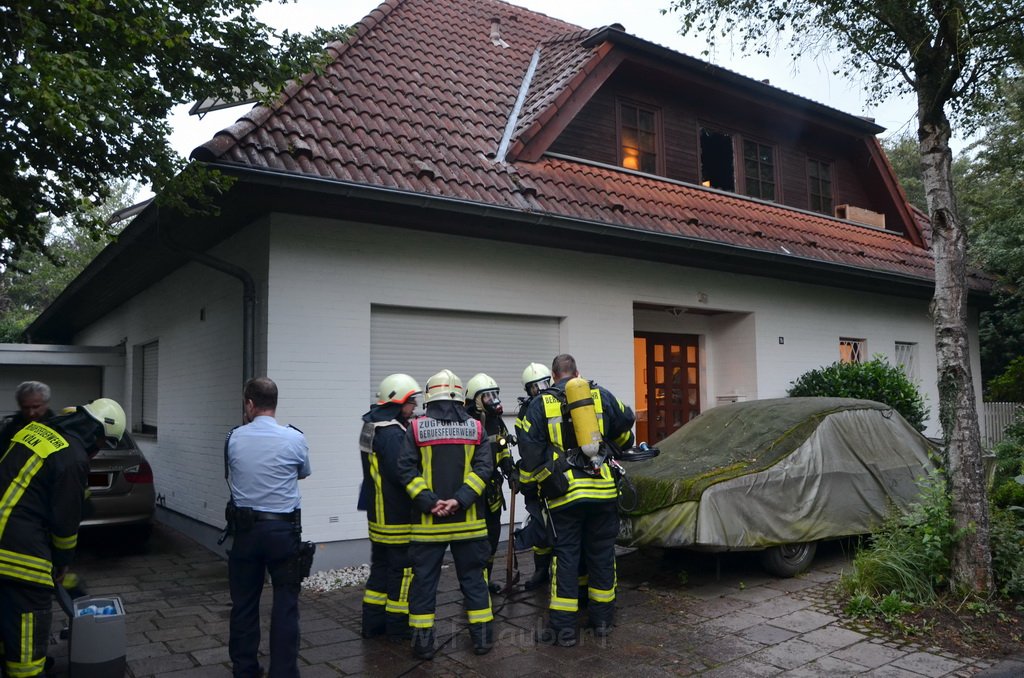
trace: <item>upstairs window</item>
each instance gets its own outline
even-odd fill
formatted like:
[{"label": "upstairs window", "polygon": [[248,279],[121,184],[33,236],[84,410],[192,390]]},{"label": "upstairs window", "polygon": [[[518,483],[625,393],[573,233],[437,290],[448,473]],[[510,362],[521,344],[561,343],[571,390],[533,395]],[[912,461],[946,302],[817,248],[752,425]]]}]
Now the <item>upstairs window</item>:
[{"label": "upstairs window", "polygon": [[627,102],[620,102],[619,107],[620,163],[625,168],[658,175],[658,154],[657,111]]},{"label": "upstairs window", "polygon": [[728,191],[735,191],[735,179],[732,137],[726,133],[707,128],[700,128],[700,177],[702,186]]},{"label": "upstairs window", "polygon": [[862,339],[841,337],[839,341],[840,362],[847,363],[859,363],[864,362],[866,354],[866,340]]},{"label": "upstairs window", "polygon": [[809,205],[811,210],[831,215],[834,213],[834,209],[832,185],[832,175],[831,163],[811,158],[808,162],[807,168],[809,191]]},{"label": "upstairs window", "polygon": [[775,188],[776,184],[775,177],[774,150],[771,146],[744,139],[743,152],[745,183],[745,193],[749,196],[766,200],[774,201],[776,193]]}]

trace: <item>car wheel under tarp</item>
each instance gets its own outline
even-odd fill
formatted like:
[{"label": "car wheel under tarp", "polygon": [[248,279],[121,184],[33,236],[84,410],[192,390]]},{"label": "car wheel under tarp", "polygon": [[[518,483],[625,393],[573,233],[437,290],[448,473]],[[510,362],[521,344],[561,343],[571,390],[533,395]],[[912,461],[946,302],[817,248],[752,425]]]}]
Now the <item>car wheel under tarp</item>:
[{"label": "car wheel under tarp", "polygon": [[804,543],[786,544],[768,548],[760,554],[760,560],[762,567],[775,576],[787,578],[795,576],[807,570],[813,560],[816,550],[817,542],[802,542]]}]

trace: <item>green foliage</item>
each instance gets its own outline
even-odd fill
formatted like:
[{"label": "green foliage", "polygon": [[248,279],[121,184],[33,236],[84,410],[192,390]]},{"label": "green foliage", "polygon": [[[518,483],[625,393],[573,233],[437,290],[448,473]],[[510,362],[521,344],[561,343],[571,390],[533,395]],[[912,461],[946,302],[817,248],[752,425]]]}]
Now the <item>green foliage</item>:
[{"label": "green foliage", "polygon": [[1009,509],[992,508],[990,525],[992,548],[993,569],[998,592],[1005,597],[1024,600],[1024,518],[1020,512]]},{"label": "green foliage", "polygon": [[131,206],[136,189],[123,183],[111,188],[111,198],[103,207],[93,210],[95,219],[104,224],[102,232],[98,233],[76,227],[67,219],[57,222],[52,229],[52,235],[47,239],[47,253],[24,251],[19,259],[8,264],[0,273],[0,342],[20,342],[25,329],[85,268],[121,229],[125,224],[110,224],[109,219],[115,211]]},{"label": "green foliage", "polygon": [[993,451],[996,457],[994,477],[989,500],[995,508],[1006,508],[1014,506],[1024,506],[1024,486],[1016,479],[1024,473],[1024,413],[1021,413],[1006,430],[1002,441],[996,445]]},{"label": "green foliage", "polygon": [[809,371],[798,378],[787,392],[790,397],[802,397],[815,396],[856,398],[872,400],[884,403],[895,409],[912,425],[920,431],[924,430],[928,415],[923,397],[901,367],[890,366],[884,356],[876,355],[870,361],[859,363],[849,363],[837,362],[825,367]]},{"label": "green foliage", "polygon": [[[115,3],[92,0],[10,0],[0,5],[0,93],[0,187],[0,266],[20,258],[23,252],[44,252],[50,219],[69,219],[76,228],[102,236],[103,224],[89,208],[109,199],[109,187],[114,181],[131,179],[150,184],[160,194],[184,164],[169,144],[168,114],[174,105],[215,97],[230,100],[260,85],[272,100],[289,80],[318,67],[325,59],[324,42],[344,36],[340,28],[304,36],[277,31],[257,20],[254,13],[264,0],[125,0]],[[208,184],[201,183],[200,190],[180,200],[201,199]]]},{"label": "green foliage", "polygon": [[945,480],[941,472],[937,471],[919,482],[921,492],[918,501],[905,513],[892,513],[870,538],[868,545],[855,556],[851,570],[842,577],[841,584],[850,597],[847,609],[853,614],[865,615],[880,614],[888,620],[906,612],[914,604],[933,602],[938,590],[949,585],[951,551],[961,535],[956,529],[952,518]]}]

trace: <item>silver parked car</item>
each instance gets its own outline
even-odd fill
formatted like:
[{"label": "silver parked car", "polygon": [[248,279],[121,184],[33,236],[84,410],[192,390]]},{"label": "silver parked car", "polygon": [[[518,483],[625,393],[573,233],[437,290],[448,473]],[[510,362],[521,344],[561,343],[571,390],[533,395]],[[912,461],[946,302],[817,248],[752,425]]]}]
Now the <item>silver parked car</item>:
[{"label": "silver parked car", "polygon": [[125,434],[115,447],[103,447],[90,461],[89,483],[90,500],[81,525],[85,527],[104,526],[127,526],[141,540],[147,539],[151,531],[155,507],[155,494],[152,468],[130,435]]}]

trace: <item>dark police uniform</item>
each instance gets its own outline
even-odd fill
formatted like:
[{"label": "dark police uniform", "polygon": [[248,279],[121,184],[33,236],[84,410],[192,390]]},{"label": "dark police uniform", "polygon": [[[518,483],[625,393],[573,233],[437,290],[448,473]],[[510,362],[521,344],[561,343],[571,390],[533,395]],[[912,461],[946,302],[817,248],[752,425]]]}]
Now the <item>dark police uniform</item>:
[{"label": "dark police uniform", "polygon": [[89,460],[86,443],[71,430],[60,425],[71,416],[52,420],[46,424],[31,422],[13,434],[8,447],[0,455],[0,638],[3,642],[5,671],[8,677],[37,676],[43,673],[50,629],[54,574],[71,563],[76,545],[78,530],[86,497]]},{"label": "dark police uniform", "polygon": [[234,429],[229,435],[226,450],[232,501],[244,518],[235,522],[234,539],[229,555],[229,583],[232,605],[230,624],[229,652],[235,678],[257,677],[260,671],[257,657],[260,639],[259,605],[266,572],[270,573],[273,589],[273,602],[270,635],[270,678],[299,676],[297,658],[299,645],[298,600],[301,582],[291,575],[299,550],[301,536],[299,480],[310,475],[308,447],[303,434],[295,428],[279,425],[271,416],[257,416],[252,422]]},{"label": "dark police uniform", "polygon": [[398,460],[405,437],[406,424],[398,419],[403,405],[395,403],[374,405],[363,417],[363,426],[359,440],[363,474],[360,508],[367,512],[368,530],[371,543],[371,564],[362,604],[362,635],[367,638],[385,633],[391,638],[407,638],[409,634],[408,613],[408,594],[412,578],[412,569],[408,554],[413,505],[399,476]]},{"label": "dark police uniform", "polygon": [[[446,401],[426,404],[426,415],[410,421],[399,462],[401,478],[415,506],[411,531],[410,554],[413,566],[413,577],[409,600],[409,621],[413,631],[415,652],[421,657],[420,648],[432,648],[437,586],[446,549],[450,546],[462,592],[474,647],[490,647],[493,616],[484,571],[489,551],[485,519],[486,505],[482,498],[486,484],[493,471],[490,447],[484,437],[481,423],[468,415],[461,403]],[[452,516],[436,517],[430,511],[438,499],[457,499],[460,509]]]},{"label": "dark police uniform", "polygon": [[[596,470],[572,467],[568,462],[566,450],[578,447],[565,405],[564,389],[568,379],[563,379],[533,399],[521,421],[522,435],[519,440],[523,467],[536,483],[549,511],[554,535],[554,558],[549,611],[550,627],[559,641],[574,642],[576,619],[579,607],[578,586],[581,558],[589,575],[588,588],[590,624],[601,634],[607,633],[613,623],[616,575],[614,547],[619,528],[616,480],[607,462]],[[633,412],[607,390],[592,383],[591,392],[602,436],[622,449],[632,444]],[[557,638],[542,638],[553,642]]]}]

